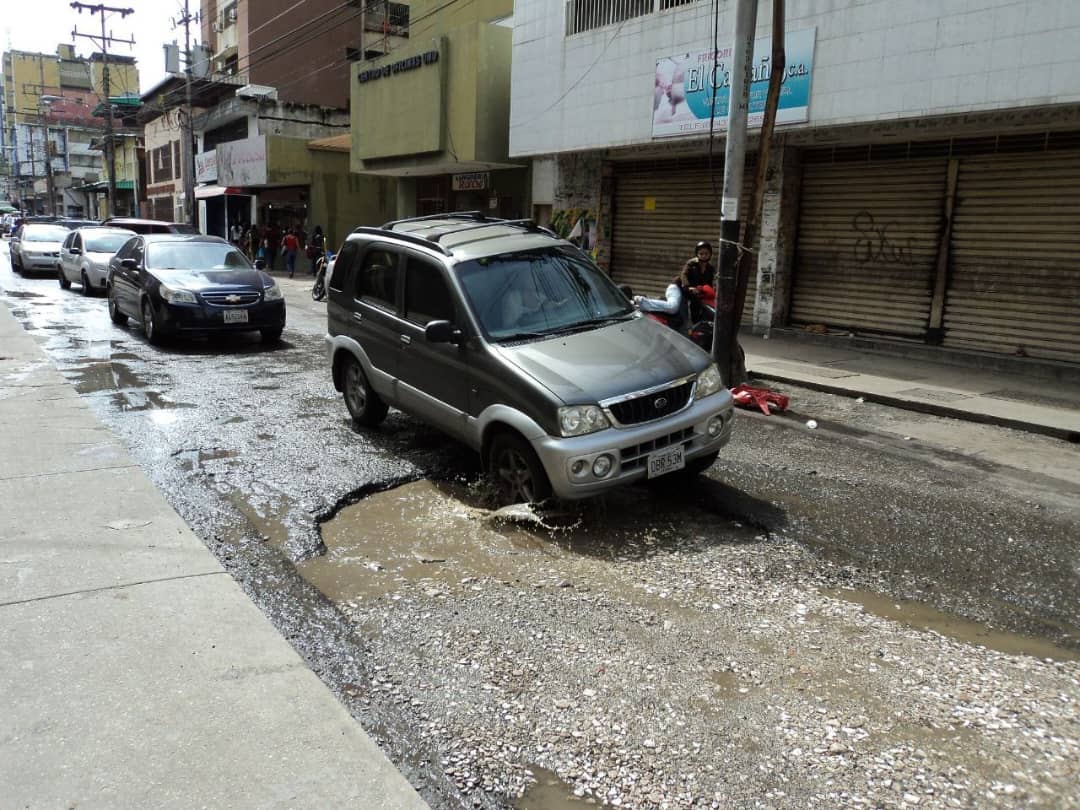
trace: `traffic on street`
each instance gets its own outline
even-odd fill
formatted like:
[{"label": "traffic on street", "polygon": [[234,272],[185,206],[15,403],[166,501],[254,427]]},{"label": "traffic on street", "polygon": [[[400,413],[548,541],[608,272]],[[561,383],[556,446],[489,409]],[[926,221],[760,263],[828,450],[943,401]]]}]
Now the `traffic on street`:
[{"label": "traffic on street", "polygon": [[[712,467],[695,479],[674,474],[602,492],[591,498],[505,506],[472,449],[394,408],[377,427],[357,427],[335,385],[326,353],[327,303],[311,300],[312,277],[274,278],[289,313],[279,341],[265,342],[256,331],[153,341],[137,318],[111,321],[107,294],[85,296],[49,275],[17,277],[0,246],[0,298],[181,516],[433,806],[560,809],[595,804],[616,807],[846,806],[1075,807],[1080,747],[1080,574],[1075,557],[1080,516],[1075,447],[1051,438],[898,411],[810,390],[792,389],[789,414],[738,412],[729,443]],[[945,433],[994,448],[983,455],[945,449]]]}]

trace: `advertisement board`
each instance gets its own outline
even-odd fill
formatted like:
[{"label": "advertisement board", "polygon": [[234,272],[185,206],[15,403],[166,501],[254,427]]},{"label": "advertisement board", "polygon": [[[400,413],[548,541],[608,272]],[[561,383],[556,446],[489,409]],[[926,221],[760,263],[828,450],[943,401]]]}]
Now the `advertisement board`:
[{"label": "advertisement board", "polygon": [[[652,134],[655,138],[708,133],[712,116],[714,132],[726,130],[730,95],[730,76],[733,48],[725,47],[715,52],[711,49],[660,57],[656,61],[654,85]],[[785,40],[786,64],[783,69],[781,91],[776,120],[777,125],[809,121],[809,107],[816,29],[812,28],[787,33]],[[770,37],[755,40],[753,52],[748,127],[759,127],[762,121],[769,80],[772,74]]]}]

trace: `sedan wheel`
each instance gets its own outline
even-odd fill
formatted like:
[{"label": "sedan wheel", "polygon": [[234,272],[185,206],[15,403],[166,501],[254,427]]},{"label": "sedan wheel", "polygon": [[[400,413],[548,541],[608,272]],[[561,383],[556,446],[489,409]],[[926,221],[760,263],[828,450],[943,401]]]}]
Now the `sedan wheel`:
[{"label": "sedan wheel", "polygon": [[82,294],[85,296],[91,296],[93,293],[93,289],[90,285],[88,277],[84,270],[81,274]]},{"label": "sedan wheel", "polygon": [[542,464],[530,445],[515,433],[501,433],[493,439],[489,452],[487,468],[488,474],[497,491],[500,504],[524,503],[538,503],[551,496],[551,485]]},{"label": "sedan wheel", "polygon": [[58,280],[60,288],[65,290],[70,289],[71,283],[66,277],[62,269],[59,267],[57,268],[58,276]]},{"label": "sedan wheel", "polygon": [[114,324],[122,326],[126,324],[128,320],[128,316],[120,311],[118,307],[111,288],[107,291],[108,299],[108,309],[110,318]]},{"label": "sedan wheel", "polygon": [[154,345],[160,345],[162,341],[162,337],[156,323],[152,305],[149,300],[144,300],[142,304],[142,325],[148,342]]}]

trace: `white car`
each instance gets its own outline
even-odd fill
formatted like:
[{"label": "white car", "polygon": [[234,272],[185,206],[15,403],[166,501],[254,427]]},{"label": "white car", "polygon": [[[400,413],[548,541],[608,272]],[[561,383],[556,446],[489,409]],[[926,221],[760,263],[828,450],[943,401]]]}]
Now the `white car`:
[{"label": "white car", "polygon": [[83,295],[90,295],[96,289],[105,290],[110,260],[117,252],[135,233],[127,229],[104,227],[83,227],[71,232],[61,246],[57,265],[59,285],[64,289],[69,289],[72,283],[81,284]]},{"label": "white car", "polygon": [[10,260],[13,271],[19,274],[44,273],[54,274],[56,270],[61,244],[71,232],[65,227],[49,223],[26,223],[17,231],[12,240],[10,250]]}]

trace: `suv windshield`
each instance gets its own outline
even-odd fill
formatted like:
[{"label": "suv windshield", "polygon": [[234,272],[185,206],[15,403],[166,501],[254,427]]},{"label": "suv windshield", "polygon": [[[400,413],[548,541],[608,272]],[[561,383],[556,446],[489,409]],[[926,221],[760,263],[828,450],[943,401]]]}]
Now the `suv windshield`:
[{"label": "suv windshield", "polygon": [[197,270],[214,269],[249,269],[251,265],[243,254],[230,244],[211,242],[158,242],[149,244],[146,255],[146,266],[155,269],[193,269]]},{"label": "suv windshield", "polygon": [[49,225],[26,225],[21,236],[22,240],[28,242],[63,242],[70,232],[67,228]]},{"label": "suv windshield", "polygon": [[520,339],[560,333],[588,327],[607,320],[616,320],[632,315],[634,307],[605,274],[573,248],[553,247],[522,252],[509,253],[461,263],[455,269],[477,318],[488,337],[494,341]]},{"label": "suv windshield", "polygon": [[86,251],[93,253],[108,253],[115,254],[125,243],[131,237],[131,233],[106,233],[104,234],[87,234],[84,236],[86,243]]}]

